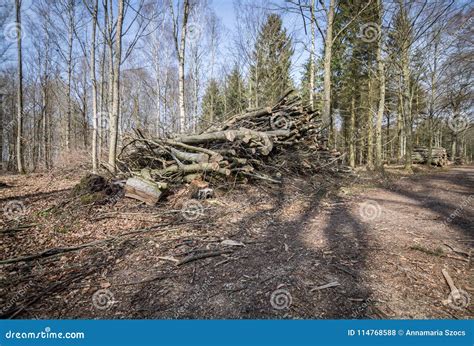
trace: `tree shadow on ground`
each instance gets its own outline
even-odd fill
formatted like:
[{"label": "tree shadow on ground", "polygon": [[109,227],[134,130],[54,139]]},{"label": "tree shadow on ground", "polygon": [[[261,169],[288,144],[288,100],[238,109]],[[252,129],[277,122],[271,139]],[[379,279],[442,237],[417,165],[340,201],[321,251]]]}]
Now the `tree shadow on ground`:
[{"label": "tree shadow on ground", "polygon": [[[155,313],[146,314],[148,317],[191,318],[360,318],[368,317],[368,310],[372,304],[370,288],[364,277],[367,239],[365,227],[352,214],[347,206],[331,208],[324,224],[315,224],[314,220],[323,217],[321,203],[328,191],[328,186],[313,188],[305,180],[299,189],[300,195],[296,196],[285,185],[267,190],[258,197],[248,195],[256,210],[233,225],[232,238],[238,240],[247,240],[249,244],[234,254],[235,259],[229,264],[217,267],[213,265],[199,267],[197,278],[192,284],[185,280],[173,281],[173,285],[179,284],[181,293],[176,299],[176,304],[172,307],[157,301]],[[291,211],[294,201],[307,200],[306,205],[295,214]],[[314,287],[335,281],[339,282],[339,286],[313,291]],[[141,290],[134,299],[137,303],[145,293]],[[166,284],[162,283],[154,291],[163,289]],[[258,208],[262,205],[269,207]]]},{"label": "tree shadow on ground", "polygon": [[[474,218],[474,212],[472,206],[474,202],[473,194],[474,190],[474,180],[471,176],[464,174],[462,170],[456,170],[447,175],[430,177],[430,180],[425,177],[417,177],[413,179],[419,188],[416,192],[412,188],[399,185],[393,192],[416,201],[421,208],[431,211],[439,215],[443,223],[459,230],[469,237],[474,237],[474,229],[472,226]],[[456,204],[450,203],[440,197],[434,197],[432,191],[439,188],[441,183],[443,191],[459,194],[463,191],[464,198],[458,200]],[[449,190],[449,186],[456,188]]]}]

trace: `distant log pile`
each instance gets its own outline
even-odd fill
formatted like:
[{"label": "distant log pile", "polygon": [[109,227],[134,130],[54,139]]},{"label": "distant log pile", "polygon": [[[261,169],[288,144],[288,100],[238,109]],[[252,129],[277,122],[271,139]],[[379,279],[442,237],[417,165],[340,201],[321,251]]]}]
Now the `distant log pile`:
[{"label": "distant log pile", "polygon": [[126,187],[126,194],[152,204],[159,198],[161,187],[169,187],[196,180],[214,181],[212,180],[245,181],[258,179],[278,184],[285,173],[312,173],[338,163],[340,153],[326,149],[327,140],[322,133],[322,123],[319,113],[303,105],[299,96],[293,96],[293,92],[287,92],[274,106],[253,110],[246,113],[233,116],[218,126],[213,126],[200,134],[182,134],[167,138],[150,138],[138,130],[124,147],[119,156],[119,168],[130,177]]},{"label": "distant log pile", "polygon": [[454,161],[455,165],[464,165],[466,164],[466,160],[463,157],[459,156],[455,158]]},{"label": "distant log pile", "polygon": [[[431,164],[437,166],[442,167],[448,164],[448,160],[447,153],[446,149],[441,147],[432,148],[432,159]],[[425,147],[414,147],[412,155],[412,159],[413,163],[425,164],[428,160],[429,149]]]}]

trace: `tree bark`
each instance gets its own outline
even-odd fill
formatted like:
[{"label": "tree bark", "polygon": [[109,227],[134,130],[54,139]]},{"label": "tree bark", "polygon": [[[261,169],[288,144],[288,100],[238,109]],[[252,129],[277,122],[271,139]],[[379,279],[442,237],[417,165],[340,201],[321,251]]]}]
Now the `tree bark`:
[{"label": "tree bark", "polygon": [[409,171],[412,169],[412,162],[411,158],[413,146],[413,131],[412,126],[413,120],[411,102],[411,88],[409,60],[409,55],[408,46],[405,44],[402,53],[402,64],[403,86],[402,96],[403,98],[403,112],[405,135],[405,169]]},{"label": "tree bark", "polygon": [[327,15],[327,24],[325,41],[324,46],[324,71],[323,94],[323,99],[322,118],[324,126],[328,126],[331,122],[331,62],[332,56],[333,34],[333,27],[335,4],[335,0],[330,0],[329,8]]},{"label": "tree bark", "polygon": [[398,147],[397,150],[397,159],[400,163],[405,155],[405,130],[403,112],[403,106],[402,87],[402,83],[400,79],[399,83],[398,98],[397,124]]},{"label": "tree bark", "polygon": [[399,2],[401,17],[402,15],[401,22],[400,32],[397,34],[401,37],[399,41],[401,76],[400,94],[401,106],[401,111],[403,120],[404,138],[404,154],[405,168],[408,172],[412,170],[412,161],[413,137],[413,126],[412,103],[413,87],[411,82],[410,59],[410,48],[412,43],[410,37],[412,30],[412,25],[409,20],[405,5],[403,1]]},{"label": "tree bark", "polygon": [[18,59],[17,70],[17,132],[16,145],[17,167],[19,174],[25,174],[23,151],[23,79],[22,42],[21,11],[21,0],[15,0],[16,19],[17,47],[17,55]]},{"label": "tree bark", "polygon": [[369,170],[373,170],[373,119],[372,96],[372,87],[373,83],[371,78],[371,74],[369,74],[368,91],[368,106],[367,129],[367,167]]},{"label": "tree bark", "polygon": [[3,99],[4,95],[0,92],[0,171],[3,171],[4,169],[3,152],[3,143],[4,137],[3,138],[4,125],[3,127],[4,121],[3,101]]},{"label": "tree bark", "polygon": [[435,105],[436,83],[437,83],[436,79],[437,71],[438,56],[439,34],[434,38],[434,42],[433,69],[430,77],[431,86],[429,104],[428,130],[428,152],[427,165],[431,167],[433,156],[432,158],[433,141],[434,121]]},{"label": "tree bark", "polygon": [[91,50],[90,65],[90,69],[92,88],[92,101],[93,123],[92,148],[92,169],[93,173],[97,173],[98,165],[98,129],[99,125],[97,120],[97,84],[95,66],[95,57],[96,31],[98,11],[98,0],[95,0],[94,5],[92,17],[92,27]]},{"label": "tree bark", "polygon": [[352,94],[351,101],[350,113],[349,128],[349,163],[350,167],[355,168],[355,136],[354,132],[355,126],[355,98],[354,94]]},{"label": "tree bark", "polygon": [[[184,133],[186,124],[185,123],[185,87],[184,83],[185,73],[185,50],[187,29],[187,25],[190,7],[189,0],[184,0],[183,11],[183,17],[182,21],[180,42],[178,45],[178,34],[177,29],[174,30],[176,50],[178,55],[178,61],[179,65],[178,76],[179,102],[179,132]],[[177,28],[177,22],[174,27]],[[176,17],[176,21],[178,20]]]},{"label": "tree bark", "polygon": [[309,92],[310,102],[311,109],[314,110],[314,98],[315,78],[314,80],[315,66],[314,59],[316,50],[316,46],[315,19],[314,9],[315,7],[315,0],[311,0],[311,7],[310,11],[311,15],[311,37],[310,60],[310,88]]},{"label": "tree bark", "polygon": [[[103,119],[108,101],[106,89],[106,82],[105,78],[107,45],[107,41],[106,32],[107,22],[105,14],[104,17],[103,42],[103,48],[101,53],[100,64],[100,104],[99,111],[97,119],[98,129],[98,138],[97,142],[98,152],[98,164],[100,165],[102,158],[102,150],[104,138],[104,133],[106,133],[102,125],[103,123]],[[104,1],[104,12],[108,11],[105,9],[106,1]]]},{"label": "tree bark", "polygon": [[68,33],[68,38],[67,67],[67,103],[66,136],[66,148],[68,152],[71,148],[71,138],[72,116],[72,101],[71,97],[72,79],[72,56],[74,35],[74,7],[75,5],[74,0],[68,0],[68,14],[69,18]]},{"label": "tree bark", "polygon": [[110,137],[109,154],[108,165],[114,174],[116,170],[116,161],[118,137],[118,129],[120,113],[120,74],[122,42],[122,32],[124,8],[124,0],[118,0],[118,9],[116,31],[116,42],[115,53],[113,79],[113,99],[110,126]]},{"label": "tree bark", "polygon": [[262,143],[262,146],[258,148],[263,155],[268,155],[273,148],[273,144],[269,137],[276,137],[280,136],[285,137],[291,133],[287,130],[278,130],[262,132],[242,128],[239,130],[230,130],[205,133],[199,135],[179,136],[175,140],[185,144],[196,144],[205,143],[213,141],[232,141],[235,139],[241,139],[245,142],[249,142],[251,140],[256,140]]},{"label": "tree bark", "polygon": [[[384,112],[385,104],[385,70],[384,61],[382,55],[382,47],[383,41],[382,30],[378,30],[381,31],[377,40],[377,48],[376,55],[377,67],[379,86],[379,94],[377,114],[376,120],[375,137],[376,146],[375,159],[375,168],[379,170],[383,169],[383,161],[382,157],[383,153],[382,148],[382,121]],[[379,20],[378,24],[381,28],[383,15],[382,0],[377,1],[378,8],[378,12]],[[390,126],[388,122],[387,127]],[[389,139],[387,135],[387,141]]]}]

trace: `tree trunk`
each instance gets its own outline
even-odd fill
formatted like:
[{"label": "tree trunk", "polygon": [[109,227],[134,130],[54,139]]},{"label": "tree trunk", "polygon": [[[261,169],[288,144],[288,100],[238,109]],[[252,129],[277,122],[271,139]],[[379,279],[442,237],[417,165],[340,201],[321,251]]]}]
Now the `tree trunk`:
[{"label": "tree trunk", "polygon": [[87,150],[88,146],[88,123],[87,116],[88,112],[87,91],[88,87],[87,86],[87,65],[86,58],[84,58],[83,67],[84,65],[83,76],[83,85],[82,106],[82,135],[84,150]]},{"label": "tree trunk", "polygon": [[[375,153],[375,167],[379,170],[383,169],[382,150],[382,122],[385,105],[385,70],[384,61],[382,57],[382,49],[383,39],[382,32],[380,29],[380,33],[377,42],[377,49],[376,56],[377,66],[379,85],[379,96],[377,113],[375,133],[376,152]],[[382,4],[381,0],[378,0],[378,5],[379,25],[383,24],[382,23],[383,11]],[[387,142],[389,138],[387,129]],[[389,122],[386,127],[389,128]]]},{"label": "tree trunk", "polygon": [[402,63],[403,85],[403,91],[402,95],[403,99],[403,113],[405,129],[405,169],[411,172],[412,166],[412,160],[411,158],[413,146],[413,131],[412,127],[413,119],[411,103],[411,87],[410,76],[409,57],[408,46],[404,44],[404,48],[402,54]]},{"label": "tree trunk", "polygon": [[68,29],[68,39],[67,68],[67,100],[66,139],[66,148],[68,152],[71,148],[71,138],[72,116],[72,101],[71,97],[72,79],[72,55],[74,35],[73,31],[74,21],[74,0],[69,0],[68,5],[69,24]]},{"label": "tree trunk", "polygon": [[194,85],[193,96],[194,100],[193,104],[194,108],[193,111],[192,128],[192,132],[195,133],[196,132],[196,128],[198,116],[199,100],[199,77],[198,58],[199,60],[197,48],[195,49],[194,62]]},{"label": "tree trunk", "polygon": [[397,155],[397,159],[400,163],[402,159],[403,159],[405,151],[405,141],[404,136],[405,138],[404,132],[405,132],[404,128],[403,107],[402,86],[400,80],[400,86],[398,92],[398,100],[397,123],[397,134],[398,140]]},{"label": "tree trunk", "polygon": [[22,42],[21,11],[21,0],[15,0],[16,17],[17,35],[17,54],[18,58],[17,69],[17,128],[16,145],[17,167],[19,174],[25,174],[23,151],[23,71],[22,66]]},{"label": "tree trunk", "polygon": [[311,37],[310,60],[310,86],[309,90],[310,104],[312,110],[314,110],[314,97],[315,81],[314,77],[315,69],[315,63],[314,63],[316,48],[315,17],[314,11],[315,5],[315,0],[311,0],[311,10],[310,8],[311,16]]},{"label": "tree trunk", "polygon": [[92,19],[92,31],[91,46],[90,69],[92,88],[92,100],[93,124],[92,147],[92,169],[93,173],[97,173],[98,165],[98,129],[99,125],[97,120],[97,83],[95,69],[95,55],[96,33],[96,29],[98,9],[98,0],[95,0]]},{"label": "tree trunk", "polygon": [[349,128],[349,163],[350,167],[354,168],[355,166],[355,135],[354,131],[355,127],[355,98],[354,94],[352,94],[351,101],[350,115]]},{"label": "tree trunk", "polygon": [[3,123],[4,125],[4,118],[3,103],[3,99],[4,95],[0,93],[0,171],[3,171],[4,169],[3,152],[3,144],[4,138],[3,134],[4,128]]},{"label": "tree trunk", "polygon": [[324,45],[324,71],[323,94],[323,101],[322,118],[324,126],[328,126],[331,122],[331,63],[332,55],[333,33],[333,27],[335,4],[335,0],[330,0],[329,8],[327,15],[327,22],[326,35]]},{"label": "tree trunk", "polygon": [[[97,157],[98,165],[100,165],[102,158],[102,151],[104,135],[105,132],[103,126],[103,118],[105,114],[106,105],[108,101],[107,97],[106,88],[105,73],[106,55],[107,47],[105,33],[105,28],[104,30],[104,40],[102,53],[100,61],[100,104],[99,111],[97,119],[98,128],[97,151]],[[104,22],[104,28],[107,27]]]},{"label": "tree trunk", "polygon": [[436,87],[436,82],[437,84],[436,78],[437,70],[438,54],[439,36],[437,35],[434,39],[434,44],[433,69],[431,75],[431,86],[429,104],[428,132],[428,149],[429,147],[428,154],[427,165],[431,167],[432,159],[433,138],[434,124],[435,101]]},{"label": "tree trunk", "polygon": [[46,78],[42,87],[42,101],[43,123],[42,135],[43,137],[43,157],[46,169],[50,169],[50,158],[49,137],[49,123],[50,123],[49,119],[48,104],[49,106],[48,98],[47,83]]},{"label": "tree trunk", "polygon": [[124,0],[118,0],[118,9],[116,31],[116,41],[113,78],[113,99],[111,116],[110,131],[109,159],[108,160],[109,167],[114,174],[116,170],[116,158],[118,138],[118,130],[120,111],[120,74],[122,42],[122,32],[124,8]]},{"label": "tree trunk", "polygon": [[[103,132],[108,134],[105,138],[106,142],[109,146],[109,155],[110,153],[111,138],[111,134],[113,119],[113,103],[114,97],[113,93],[114,79],[114,56],[113,39],[114,35],[113,33],[114,29],[113,20],[113,2],[111,1],[105,0],[106,7],[105,12],[105,20],[107,24],[108,28],[108,36],[106,40],[107,44],[108,62],[107,69],[108,67],[107,96],[107,109],[106,113],[103,117],[106,115],[108,116],[107,120],[102,119],[103,124],[100,125],[104,127]],[[110,15],[106,13],[110,10]]]},{"label": "tree trunk", "polygon": [[175,40],[177,47],[176,47],[178,55],[179,68],[178,73],[179,103],[179,129],[180,133],[184,133],[185,129],[185,90],[184,82],[185,74],[185,48],[186,40],[187,24],[189,13],[189,0],[184,0],[184,10],[181,31],[180,43],[178,48],[177,39],[177,33],[175,33],[176,37]]},{"label": "tree trunk", "polygon": [[367,168],[370,170],[374,169],[373,168],[373,119],[372,96],[372,83],[371,76],[369,73],[368,90],[368,106],[367,129]]}]

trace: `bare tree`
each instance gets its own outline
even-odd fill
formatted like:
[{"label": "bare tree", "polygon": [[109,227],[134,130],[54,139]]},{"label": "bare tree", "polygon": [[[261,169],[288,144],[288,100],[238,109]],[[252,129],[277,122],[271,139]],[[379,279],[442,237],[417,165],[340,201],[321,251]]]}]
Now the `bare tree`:
[{"label": "bare tree", "polygon": [[[179,94],[179,130],[182,134],[186,128],[185,120],[186,116],[185,111],[185,63],[185,53],[186,39],[187,27],[190,10],[190,5],[189,0],[184,0],[183,9],[183,15],[181,23],[181,34],[178,29],[179,23],[179,15],[175,16],[173,2],[170,0],[170,7],[172,15],[173,25],[173,34],[176,51],[178,58],[179,69],[178,72]],[[179,1],[178,3],[178,11],[179,9]]]},{"label": "bare tree", "polygon": [[98,122],[97,112],[98,114],[97,103],[97,92],[96,65],[95,66],[96,58],[96,31],[98,15],[98,0],[94,0],[94,5],[92,11],[92,34],[91,41],[90,64],[90,75],[92,86],[92,101],[93,123],[92,146],[92,169],[95,174],[97,172],[98,164],[98,129],[100,125]]},{"label": "bare tree", "polygon": [[113,93],[112,112],[110,113],[109,124],[110,143],[109,148],[109,154],[108,161],[109,167],[114,173],[116,170],[116,161],[118,137],[118,130],[120,111],[120,74],[122,46],[122,32],[124,13],[124,0],[118,0],[118,9],[116,25],[116,37],[114,55],[113,78]]},{"label": "bare tree", "polygon": [[331,122],[331,109],[330,111],[331,103],[331,61],[332,57],[333,35],[334,12],[335,10],[335,0],[330,0],[329,7],[327,11],[327,21],[326,32],[324,40],[324,70],[323,93],[323,102],[322,115],[323,123],[327,125]]},{"label": "bare tree", "polygon": [[314,101],[315,79],[315,65],[316,43],[316,33],[315,29],[316,25],[315,10],[315,0],[311,0],[310,16],[311,36],[310,59],[310,90],[309,94],[311,107],[314,109]]},{"label": "bare tree", "polygon": [[23,70],[22,47],[22,35],[21,12],[21,0],[15,0],[15,5],[17,42],[17,56],[18,60],[17,65],[17,133],[16,146],[17,164],[17,168],[19,173],[24,174],[25,172],[23,152]]}]

